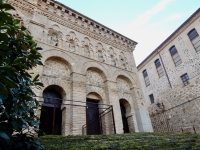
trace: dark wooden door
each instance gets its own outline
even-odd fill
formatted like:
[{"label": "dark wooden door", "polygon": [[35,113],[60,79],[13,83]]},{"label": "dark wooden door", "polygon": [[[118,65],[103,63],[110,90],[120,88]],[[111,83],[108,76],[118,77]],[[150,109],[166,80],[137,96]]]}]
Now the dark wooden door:
[{"label": "dark wooden door", "polygon": [[124,133],[129,133],[129,129],[127,120],[126,115],[126,110],[123,104],[120,103],[121,113],[122,117],[123,127]]},{"label": "dark wooden door", "polygon": [[61,135],[61,128],[62,116],[61,105],[62,103],[61,96],[57,91],[51,90],[46,90],[43,92],[44,102],[42,106],[40,121],[40,129],[42,129],[46,135],[50,135],[52,134],[57,135]]},{"label": "dark wooden door", "polygon": [[100,125],[99,114],[98,101],[91,99],[87,99],[87,114],[86,112],[87,117],[86,115],[87,121],[87,134],[90,135],[97,135],[101,133],[100,129]]}]

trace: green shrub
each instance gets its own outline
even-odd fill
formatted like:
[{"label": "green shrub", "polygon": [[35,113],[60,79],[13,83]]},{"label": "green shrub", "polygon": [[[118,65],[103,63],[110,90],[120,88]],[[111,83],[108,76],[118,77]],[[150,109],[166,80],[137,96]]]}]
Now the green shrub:
[{"label": "green shrub", "polygon": [[40,60],[41,56],[38,50],[41,50],[33,39],[30,34],[24,26],[20,26],[20,20],[14,19],[11,14],[6,11],[15,9],[10,4],[4,4],[0,0],[0,149],[43,149],[43,147],[38,140],[34,137],[33,133],[38,133],[38,118],[34,114],[34,110],[38,108],[39,104],[34,97],[35,95],[31,88],[39,88],[43,85],[38,79],[39,75],[32,79],[31,75],[27,71],[38,65],[42,65]]}]

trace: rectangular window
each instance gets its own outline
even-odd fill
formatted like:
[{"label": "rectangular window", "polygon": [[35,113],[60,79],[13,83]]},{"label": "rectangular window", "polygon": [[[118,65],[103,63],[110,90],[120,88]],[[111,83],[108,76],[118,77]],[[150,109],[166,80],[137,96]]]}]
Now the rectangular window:
[{"label": "rectangular window", "polygon": [[159,59],[158,58],[155,62],[155,64],[158,74],[159,77],[162,77],[164,74],[161,64]]},{"label": "rectangular window", "polygon": [[175,46],[174,46],[170,48],[170,53],[174,62],[175,66],[177,66],[182,63],[182,61],[177,51]]},{"label": "rectangular window", "polygon": [[146,69],[145,71],[144,69],[143,74],[146,87],[147,86],[151,85],[150,84],[150,83]]},{"label": "rectangular window", "polygon": [[192,29],[188,34],[189,37],[196,51],[200,51],[200,38],[196,30],[194,29]]},{"label": "rectangular window", "polygon": [[182,75],[181,78],[184,84],[185,85],[189,84],[189,78],[187,73],[186,73]]},{"label": "rectangular window", "polygon": [[153,94],[150,94],[149,97],[152,105],[154,102],[154,98]]}]

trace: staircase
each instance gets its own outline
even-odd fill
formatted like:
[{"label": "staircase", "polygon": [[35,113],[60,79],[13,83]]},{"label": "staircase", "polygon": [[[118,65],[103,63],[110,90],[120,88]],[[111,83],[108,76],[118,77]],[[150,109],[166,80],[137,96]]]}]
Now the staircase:
[{"label": "staircase", "polygon": [[200,150],[200,134],[192,134],[190,133],[186,134],[164,133],[135,133],[131,134],[112,135],[78,136],[46,136],[40,137],[40,140],[43,145],[47,148],[53,150],[60,150],[58,149],[64,150],[73,149],[77,150],[78,149],[83,150],[83,149],[87,150],[91,149],[106,150],[125,150],[129,149],[138,150],[191,150],[189,149],[196,150]]}]

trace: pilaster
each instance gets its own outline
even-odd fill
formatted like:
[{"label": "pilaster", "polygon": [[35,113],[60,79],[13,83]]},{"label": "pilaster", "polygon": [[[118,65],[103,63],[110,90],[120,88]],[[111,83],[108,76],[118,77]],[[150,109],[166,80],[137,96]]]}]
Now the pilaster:
[{"label": "pilaster", "polygon": [[118,134],[122,134],[123,132],[123,128],[122,119],[120,106],[118,94],[117,85],[115,82],[109,81],[107,79],[106,83],[107,87],[107,91],[106,95],[108,100],[109,98],[109,104],[113,106],[113,110],[115,122],[116,132]]},{"label": "pilaster", "polygon": [[[71,131],[73,135],[81,135],[82,133],[82,127],[85,123],[86,125],[86,107],[83,106],[86,106],[86,103],[80,103],[82,102],[86,102],[86,85],[85,80],[86,82],[86,77],[84,75],[80,74],[74,72],[73,74],[72,72],[72,100],[71,104],[74,104],[71,107],[71,114],[70,112],[71,120]],[[76,101],[82,101],[80,102],[74,102]],[[76,105],[80,105],[81,106],[76,106]]]},{"label": "pilaster", "polygon": [[133,100],[133,104],[135,111],[136,121],[137,119],[137,124],[139,132],[153,132],[153,130],[150,118],[149,113],[146,109],[144,105],[144,97],[142,92],[140,88],[137,88],[135,87],[131,89],[131,93]]}]

